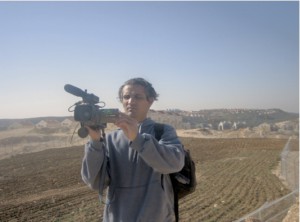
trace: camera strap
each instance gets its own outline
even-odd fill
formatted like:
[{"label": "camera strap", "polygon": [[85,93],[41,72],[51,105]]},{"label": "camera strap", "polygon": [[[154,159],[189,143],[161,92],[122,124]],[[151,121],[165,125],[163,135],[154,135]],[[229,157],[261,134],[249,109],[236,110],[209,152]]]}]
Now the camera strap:
[{"label": "camera strap", "polygon": [[102,149],[104,157],[103,163],[100,170],[99,187],[99,197],[100,203],[107,204],[108,204],[104,199],[104,189],[106,180],[107,168],[108,159],[106,153],[106,140],[105,135],[103,132],[103,136],[100,141],[103,143],[103,149]]}]

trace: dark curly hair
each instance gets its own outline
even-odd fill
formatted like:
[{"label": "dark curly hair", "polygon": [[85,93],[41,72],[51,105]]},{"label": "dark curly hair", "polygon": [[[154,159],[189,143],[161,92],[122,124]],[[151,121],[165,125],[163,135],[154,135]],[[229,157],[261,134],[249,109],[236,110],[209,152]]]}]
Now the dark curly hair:
[{"label": "dark curly hair", "polygon": [[144,87],[147,98],[149,101],[149,98],[154,98],[152,99],[157,100],[158,96],[159,96],[153,87],[151,83],[142,78],[133,78],[127,81],[119,88],[119,92],[118,93],[120,101],[122,102],[122,96],[124,86],[129,85],[139,85]]}]

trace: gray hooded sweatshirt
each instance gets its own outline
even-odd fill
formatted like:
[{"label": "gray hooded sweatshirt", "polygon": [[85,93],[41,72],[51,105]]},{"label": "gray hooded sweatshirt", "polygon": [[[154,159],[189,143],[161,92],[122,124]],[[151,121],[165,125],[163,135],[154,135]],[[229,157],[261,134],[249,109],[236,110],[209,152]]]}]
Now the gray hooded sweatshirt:
[{"label": "gray hooded sweatshirt", "polygon": [[91,188],[99,191],[101,195],[103,189],[108,187],[108,191],[103,221],[108,222],[175,222],[173,187],[170,178],[167,174],[180,171],[184,164],[184,151],[173,127],[169,125],[165,125],[163,134],[159,142],[155,139],[154,124],[155,122],[150,119],[146,119],[139,125],[139,133],[134,141],[129,141],[122,130],[117,130],[107,135],[106,140],[106,148],[104,143],[97,141],[90,141],[86,144],[81,173],[83,181]]}]

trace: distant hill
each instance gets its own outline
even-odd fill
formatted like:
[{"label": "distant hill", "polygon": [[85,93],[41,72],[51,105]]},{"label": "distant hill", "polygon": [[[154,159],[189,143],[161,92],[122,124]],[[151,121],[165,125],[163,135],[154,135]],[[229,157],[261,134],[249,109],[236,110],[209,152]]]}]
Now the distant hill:
[{"label": "distant hill", "polygon": [[74,118],[71,116],[63,116],[61,117],[37,117],[33,118],[15,119],[0,119],[0,131],[3,130],[5,130],[10,126],[14,124],[19,124],[25,126],[32,126],[43,120],[46,121],[53,120],[61,122],[62,121],[67,118]]},{"label": "distant hill", "polygon": [[210,110],[202,110],[189,112],[183,111],[173,111],[184,117],[183,118],[183,122],[187,122],[191,124],[191,128],[196,128],[200,125],[210,124],[213,128],[217,129],[219,122],[232,122],[241,123],[248,127],[255,127],[263,123],[274,124],[280,122],[286,121],[299,120],[299,113],[291,113],[278,109],[212,109]]},{"label": "distant hill", "polygon": [[[221,122],[233,124],[234,122],[241,125],[241,124],[245,127],[255,127],[263,123],[274,124],[279,122],[288,121],[299,121],[299,113],[291,113],[278,109],[209,109],[207,110],[192,111],[174,110],[158,111],[150,110],[156,114],[156,116],[150,116],[155,120],[161,122],[168,122],[177,128],[181,128],[180,126],[184,125],[188,125],[187,129],[188,128],[205,128],[218,129],[218,126]],[[46,121],[55,121],[62,122],[65,118],[73,119],[73,116],[64,116],[60,117],[42,117],[19,119],[0,119],[0,130],[5,130],[13,124],[30,125],[34,125],[43,120]]]},{"label": "distant hill", "polygon": [[[214,110],[203,110],[191,112],[185,111],[169,111],[171,110],[160,111],[150,110],[149,117],[158,122],[162,123],[171,124],[176,130],[180,137],[218,138],[288,138],[290,137],[299,138],[299,114],[288,113],[278,109],[266,110],[250,110],[238,109],[234,110],[222,109]],[[79,127],[79,123],[74,121],[73,116],[61,116],[59,117],[42,117],[19,119],[0,119],[0,159],[23,153],[35,152],[51,148],[55,148],[68,147],[76,145],[84,145],[85,139],[80,138],[77,133]],[[116,129],[115,124],[107,124],[106,133]]]}]

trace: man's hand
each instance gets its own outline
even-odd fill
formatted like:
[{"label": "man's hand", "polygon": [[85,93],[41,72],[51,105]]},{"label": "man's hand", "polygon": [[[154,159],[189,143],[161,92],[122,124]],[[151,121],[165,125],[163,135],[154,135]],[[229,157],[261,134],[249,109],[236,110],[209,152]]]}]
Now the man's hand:
[{"label": "man's hand", "polygon": [[87,128],[90,138],[94,141],[100,141],[102,135],[100,130],[98,129],[99,130],[95,130],[88,126],[84,126]]},{"label": "man's hand", "polygon": [[120,113],[119,116],[118,120],[115,123],[115,125],[122,129],[124,133],[130,141],[133,141],[136,137],[138,133],[138,121],[134,119],[123,113]]}]

